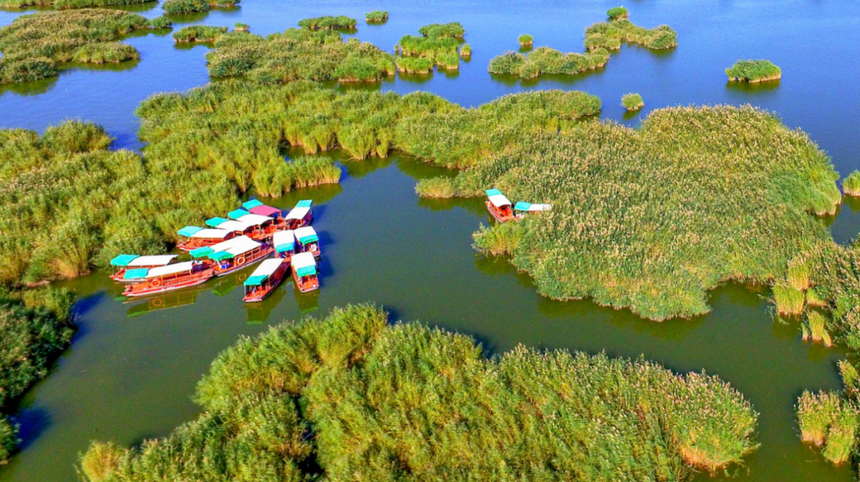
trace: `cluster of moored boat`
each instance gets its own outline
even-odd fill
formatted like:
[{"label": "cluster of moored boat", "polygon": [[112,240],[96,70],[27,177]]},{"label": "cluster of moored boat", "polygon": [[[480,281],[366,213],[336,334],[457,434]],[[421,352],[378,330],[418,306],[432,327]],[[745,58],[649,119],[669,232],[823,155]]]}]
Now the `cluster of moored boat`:
[{"label": "cluster of moored boat", "polygon": [[321,255],[319,239],[313,227],[312,200],[302,200],[288,213],[255,200],[243,203],[242,208],[230,212],[226,218],[216,217],[205,221],[206,227],[187,226],[178,231],[182,240],[177,244],[178,248],[189,253],[192,260],[180,261],[177,255],[140,256],[123,254],[110,261],[113,268],[111,279],[128,284],[122,295],[133,297],[151,295],[202,284],[214,277],[223,276],[248,267],[259,262],[260,264],[244,282],[246,302],[262,301],[291,273],[301,293],[319,289],[318,267],[317,262]]},{"label": "cluster of moored boat", "polygon": [[490,189],[486,191],[488,199],[485,203],[490,214],[499,222],[506,222],[521,219],[529,213],[542,212],[551,210],[551,204],[535,204],[522,201],[517,202],[515,205],[497,189]]}]

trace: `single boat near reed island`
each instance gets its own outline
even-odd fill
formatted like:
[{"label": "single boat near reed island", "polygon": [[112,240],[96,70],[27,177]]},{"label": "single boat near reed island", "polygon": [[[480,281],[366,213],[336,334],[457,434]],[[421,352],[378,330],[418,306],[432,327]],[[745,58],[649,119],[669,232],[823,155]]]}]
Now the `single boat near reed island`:
[{"label": "single boat near reed island", "polygon": [[318,236],[315,230],[312,226],[304,226],[293,231],[297,242],[296,251],[301,253],[304,252],[310,252],[315,258],[319,258],[321,255]]},{"label": "single boat near reed island", "polygon": [[304,226],[310,226],[313,222],[313,214],[311,208],[312,200],[300,200],[297,204],[286,216],[287,229],[295,229]]},{"label": "single boat near reed island", "polygon": [[280,284],[284,278],[288,268],[288,262],[282,258],[265,259],[247,279],[244,283],[245,294],[243,298],[245,302],[257,302],[261,301],[271,294]]},{"label": "single boat near reed island", "polygon": [[289,262],[291,258],[296,252],[295,238],[294,231],[289,230],[274,232],[273,239],[273,246],[275,250],[275,256],[284,259]]},{"label": "single boat near reed island", "polygon": [[490,214],[499,222],[507,222],[515,219],[511,201],[498,190],[496,189],[490,189],[486,191],[488,199],[485,203]]},{"label": "single boat near reed island", "polygon": [[529,213],[541,212],[550,211],[552,207],[550,204],[536,204],[520,201],[514,206],[514,211],[517,218],[521,218]]},{"label": "single boat near reed island", "polygon": [[177,231],[181,237],[185,238],[177,244],[177,248],[186,251],[190,251],[197,248],[207,246],[211,246],[229,239],[233,237],[235,233],[224,229],[210,228],[203,228],[195,226],[187,226]]},{"label": "single boat near reed island", "polygon": [[130,282],[137,281],[146,275],[149,269],[169,265],[174,263],[178,260],[176,255],[161,255],[143,256],[137,255],[121,254],[112,259],[110,263],[112,270],[111,279],[122,282]]},{"label": "single boat near reed island", "polygon": [[272,254],[274,249],[267,244],[261,243],[246,236],[239,236],[210,247],[201,248],[192,252],[192,256],[199,257],[205,257],[211,261],[215,276],[223,276],[263,260]]},{"label": "single boat near reed island", "polygon": [[293,256],[291,262],[293,275],[296,285],[300,292],[305,293],[319,289],[319,283],[317,265],[314,256],[309,252],[304,252]]},{"label": "single boat near reed island", "polygon": [[187,261],[149,269],[147,274],[142,279],[127,285],[122,294],[128,297],[144,296],[193,286],[201,284],[213,277],[214,271],[208,264],[197,261]]}]

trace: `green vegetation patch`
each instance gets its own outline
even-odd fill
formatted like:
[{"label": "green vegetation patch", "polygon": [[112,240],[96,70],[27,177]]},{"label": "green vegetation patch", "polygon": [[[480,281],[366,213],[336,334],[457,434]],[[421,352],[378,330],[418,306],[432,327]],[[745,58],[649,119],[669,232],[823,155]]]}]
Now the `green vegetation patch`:
[{"label": "green vegetation patch", "polygon": [[95,441],[81,459],[81,469],[90,482],[126,482],[150,480],[262,480],[297,481],[320,475],[332,481],[363,480],[587,480],[591,481],[688,480],[693,468],[716,470],[736,463],[756,448],[753,438],[757,415],[739,393],[717,378],[699,374],[677,375],[653,363],[559,351],[541,352],[522,347],[488,360],[472,338],[414,324],[387,325],[387,313],[362,304],[334,310],[326,320],[279,325],[254,340],[245,338],[219,356],[198,386],[195,400],[204,412],[163,439],[146,441],[141,449],[128,449]]},{"label": "green vegetation patch", "polygon": [[[665,49],[677,46],[677,34],[669,27],[664,25],[650,30],[639,27],[624,18],[610,22],[596,23],[586,29],[585,53],[565,53],[546,47],[541,47],[526,55],[511,51],[491,59],[488,69],[490,73],[516,76],[524,79],[535,78],[543,74],[574,75],[604,66],[608,63],[612,50],[619,50],[622,42],[637,43],[651,49]],[[532,45],[531,35],[521,35],[519,39],[522,46]]]},{"label": "green vegetation patch", "polygon": [[25,82],[56,76],[63,63],[72,62],[100,63],[107,62],[120,62],[139,58],[139,54],[133,47],[116,42],[124,35],[136,30],[153,29],[160,21],[150,21],[140,15],[107,9],[81,9],[61,12],[42,12],[18,17],[9,25],[0,28],[0,51],[3,55],[0,59],[0,84]]},{"label": "green vegetation patch", "polygon": [[213,42],[220,36],[228,32],[228,27],[207,26],[195,25],[182,28],[178,31],[173,33],[173,37],[176,43],[191,42]]},{"label": "green vegetation patch", "polygon": [[531,46],[533,43],[533,36],[528,34],[523,34],[518,37],[518,40],[521,46],[525,47],[527,46]]},{"label": "green vegetation patch", "polygon": [[0,0],[0,8],[14,8],[43,7],[53,6],[57,10],[65,9],[93,8],[100,7],[110,7],[128,5],[133,5],[145,3],[152,0]]},{"label": "green vegetation patch", "polygon": [[213,8],[232,8],[239,4],[241,0],[224,0],[220,1],[216,0],[167,0],[161,5],[166,14],[175,15],[183,15],[208,11]]},{"label": "green vegetation patch", "polygon": [[643,100],[640,94],[636,93],[632,93],[622,96],[622,106],[626,108],[629,111],[635,111],[641,109],[645,105]]},{"label": "green vegetation patch", "polygon": [[16,448],[17,442],[16,428],[8,421],[7,415],[16,408],[15,404],[24,392],[36,382],[47,376],[51,365],[58,355],[69,345],[74,329],[70,313],[74,297],[68,291],[42,288],[25,292],[10,293],[4,290],[0,291],[0,415],[0,463],[6,463]]},{"label": "green vegetation patch", "polygon": [[824,392],[813,393],[805,391],[798,400],[797,414],[802,440],[820,448],[823,456],[833,464],[840,465],[852,459],[856,465],[855,456],[860,434],[860,389],[858,371],[848,360],[843,360],[838,363],[844,387],[842,393]]},{"label": "green vegetation patch", "polygon": [[843,190],[846,195],[853,196],[860,196],[860,170],[855,170],[846,177],[843,182]]},{"label": "green vegetation patch", "polygon": [[629,15],[627,9],[623,7],[615,7],[607,10],[607,15],[610,21],[620,20],[629,18]]},{"label": "green vegetation patch", "polygon": [[[0,169],[0,255],[9,261],[0,265],[0,283],[37,282],[46,279],[75,277],[88,272],[93,265],[106,265],[111,258],[121,253],[163,253],[169,243],[176,240],[176,231],[193,220],[202,220],[233,209],[246,189],[263,184],[260,195],[277,195],[293,187],[338,182],[340,171],[331,161],[320,159],[297,159],[286,163],[276,144],[264,147],[247,138],[233,142],[240,134],[229,129],[220,134],[230,144],[214,142],[198,147],[196,152],[175,152],[166,144],[145,160],[132,152],[107,150],[112,140],[100,127],[88,123],[69,122],[47,129],[41,139],[35,132],[23,130],[0,130],[0,158],[5,159]],[[176,137],[193,136],[193,132],[180,130]]]},{"label": "green vegetation patch", "polygon": [[[424,69],[415,67],[423,67],[427,62],[417,62],[409,58],[416,57],[430,60],[430,68],[426,73],[432,72],[432,66],[437,64],[440,68],[451,69],[459,69],[458,50],[466,30],[457,22],[445,24],[435,24],[424,26],[419,29],[420,36],[408,35],[401,38],[394,50],[400,54],[396,60],[399,71],[425,73]],[[468,49],[469,55],[471,55],[471,48]]]},{"label": "green vegetation patch", "polygon": [[377,10],[377,11],[368,12],[365,17],[366,21],[372,23],[379,23],[387,21],[389,17],[388,11],[381,11]]},{"label": "green vegetation patch", "polygon": [[395,73],[395,65],[393,56],[366,42],[362,43],[356,39],[350,39],[344,43],[340,34],[329,30],[289,29],[284,32],[263,37],[246,33],[225,35],[216,42],[214,51],[207,54],[207,65],[210,76],[219,78],[244,76],[257,82],[268,84],[284,83],[299,80],[358,82],[372,82]]},{"label": "green vegetation patch", "polygon": [[738,60],[731,67],[726,69],[726,73],[728,77],[729,81],[745,81],[754,83],[781,79],[781,69],[769,61],[765,60]]},{"label": "green vegetation patch", "polygon": [[320,17],[303,19],[297,23],[300,27],[312,30],[351,30],[356,28],[357,20],[346,16],[324,16]]},{"label": "green vegetation patch", "polygon": [[[561,134],[522,139],[506,152],[489,151],[486,158],[450,181],[459,195],[474,196],[496,186],[512,199],[536,200],[554,205],[552,211],[529,219],[510,251],[512,264],[533,276],[540,293],[554,299],[566,300],[590,297],[599,304],[628,309],[653,321],[708,313],[707,291],[730,279],[764,283],[785,277],[791,259],[831,237],[826,227],[809,213],[832,213],[842,198],[835,183],[838,177],[828,158],[803,132],[789,130],[771,115],[750,107],[663,108],[650,114],[639,131],[608,123],[586,122],[563,128]],[[430,123],[424,127],[428,138],[438,134]],[[476,233],[476,245],[481,246],[486,231]]]}]

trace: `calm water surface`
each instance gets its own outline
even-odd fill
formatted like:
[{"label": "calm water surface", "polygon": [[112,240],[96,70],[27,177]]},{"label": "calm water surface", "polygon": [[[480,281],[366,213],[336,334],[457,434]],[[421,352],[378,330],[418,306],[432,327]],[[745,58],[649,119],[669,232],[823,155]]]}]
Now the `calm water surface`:
[{"label": "calm water surface", "polygon": [[[126,445],[163,435],[198,412],[188,397],[214,357],[242,335],[252,336],[283,320],[328,312],[334,305],[374,300],[396,316],[475,335],[491,353],[501,353],[519,344],[652,359],[678,371],[704,371],[719,375],[745,394],[761,414],[758,439],[763,446],[732,474],[745,481],[852,481],[850,468],[833,468],[798,440],[792,405],[802,389],[838,388],[835,364],[845,353],[802,343],[796,323],[774,323],[761,288],[730,285],[714,291],[711,315],[656,324],[585,301],[561,303],[539,298],[528,278],[516,273],[505,260],[485,259],[471,249],[471,233],[488,220],[481,200],[422,201],[413,193],[416,180],[443,172],[404,158],[345,163],[342,184],[294,192],[272,203],[287,208],[301,198],[314,198],[324,253],[322,288],[316,295],[298,295],[290,283],[259,306],[247,307],[241,302],[241,274],[209,283],[195,290],[127,304],[117,297],[120,290],[102,272],[65,284],[80,293],[80,331],[52,374],[26,396],[17,418],[22,427],[23,451],[0,472],[0,481],[76,481],[73,463],[91,439],[110,440]],[[357,37],[390,50],[402,35],[415,34],[422,24],[460,20],[474,55],[456,74],[392,80],[373,87],[398,92],[429,90],[464,106],[476,106],[512,92],[541,89],[583,90],[602,97],[604,118],[634,126],[654,108],[692,104],[752,104],[778,113],[788,126],[802,129],[829,154],[843,176],[859,166],[860,137],[855,135],[860,94],[852,85],[860,69],[852,59],[860,58],[860,45],[851,41],[860,27],[860,6],[848,3],[751,1],[727,2],[635,1],[626,5],[634,22],[648,28],[664,23],[678,30],[680,47],[658,55],[637,47],[624,47],[603,70],[578,76],[525,82],[490,76],[486,70],[491,57],[518,47],[517,34],[534,34],[535,45],[580,52],[584,27],[601,19],[614,2],[451,2],[335,1],[296,5],[268,0],[248,0],[240,8],[176,20],[225,27],[244,21],[259,35],[281,31],[310,16],[343,14],[361,19],[368,10],[389,9],[391,20],[380,26],[359,25]],[[145,35],[126,40],[141,52],[141,61],[105,68],[72,68],[53,80],[0,90],[0,127],[23,127],[40,131],[65,119],[76,118],[102,123],[124,148],[140,148],[133,108],[152,93],[187,89],[207,83],[204,45],[176,49],[170,35]],[[783,68],[784,79],[775,85],[748,87],[727,84],[722,71],[738,58],[767,58]],[[846,203],[830,224],[835,239],[845,243],[860,232],[860,204]],[[644,112],[628,117],[620,105],[621,94],[638,91],[646,101]],[[161,15],[160,7],[154,4],[134,9],[149,17]],[[6,25],[22,13],[0,11],[0,25]]]}]

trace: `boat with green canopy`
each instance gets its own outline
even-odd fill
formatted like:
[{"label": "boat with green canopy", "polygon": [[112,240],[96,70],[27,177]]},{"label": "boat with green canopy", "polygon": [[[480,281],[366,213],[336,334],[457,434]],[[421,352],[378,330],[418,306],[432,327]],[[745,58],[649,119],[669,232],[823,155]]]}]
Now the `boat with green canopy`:
[{"label": "boat with green canopy", "polygon": [[178,231],[179,236],[186,238],[177,243],[177,248],[186,251],[190,251],[197,248],[205,246],[210,246],[224,241],[233,237],[235,232],[223,229],[211,228],[204,228],[193,226],[188,226]]},{"label": "boat with green canopy", "polygon": [[312,203],[312,200],[300,200],[297,204],[287,215],[285,219],[287,225],[287,229],[294,229],[304,226],[310,226],[313,222],[313,216],[311,207]]},{"label": "boat with green canopy", "polygon": [[273,246],[275,250],[275,256],[285,259],[288,263],[296,251],[294,230],[286,230],[284,231],[278,231],[273,234]]},{"label": "boat with green canopy", "polygon": [[550,211],[552,207],[550,204],[536,204],[520,201],[515,204],[514,209],[516,215],[519,219],[528,213],[533,213]]},{"label": "boat with green canopy", "polygon": [[145,276],[148,269],[158,267],[169,265],[174,263],[178,260],[178,255],[143,255],[121,254],[112,259],[110,263],[112,270],[110,278],[116,281],[125,282],[131,282],[139,279],[140,277]]},{"label": "boat with green canopy", "polygon": [[485,192],[489,199],[485,203],[490,214],[499,222],[507,222],[515,219],[511,201],[497,189],[490,189]]},{"label": "boat with green canopy", "polygon": [[134,297],[150,295],[198,285],[208,281],[214,274],[214,270],[205,263],[197,261],[187,261],[149,269],[145,276],[127,285],[122,294],[128,297]]},{"label": "boat with green canopy", "polygon": [[297,288],[303,293],[319,289],[319,283],[317,265],[316,260],[310,252],[295,254],[291,260],[292,272]]},{"label": "boat with green canopy", "polygon": [[261,243],[246,236],[238,236],[224,242],[208,247],[208,250],[192,251],[192,256],[206,257],[214,270],[215,276],[223,276],[258,262],[270,256],[275,250],[267,244]]},{"label": "boat with green canopy", "polygon": [[283,258],[265,259],[247,279],[244,283],[245,294],[243,298],[245,302],[257,302],[261,301],[271,294],[283,280],[287,271],[288,264]]},{"label": "boat with green canopy", "polygon": [[304,226],[293,231],[297,242],[296,252],[311,252],[315,258],[320,257],[321,253],[319,243],[319,239],[315,229],[311,226]]}]

